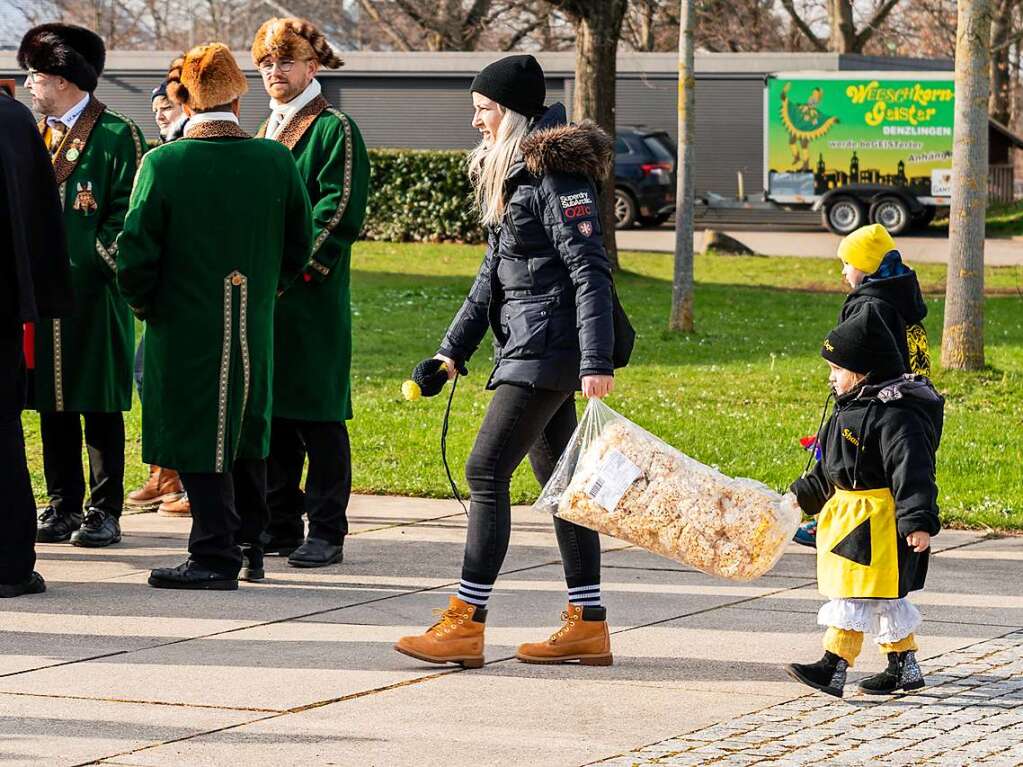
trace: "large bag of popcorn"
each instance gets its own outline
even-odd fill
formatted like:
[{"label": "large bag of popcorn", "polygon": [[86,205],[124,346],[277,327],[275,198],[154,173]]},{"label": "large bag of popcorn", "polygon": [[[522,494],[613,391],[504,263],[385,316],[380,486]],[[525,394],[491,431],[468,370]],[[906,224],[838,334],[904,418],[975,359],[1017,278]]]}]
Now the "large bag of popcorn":
[{"label": "large bag of popcorn", "polygon": [[578,428],[534,506],[561,518],[615,537],[710,574],[738,581],[750,581],[767,573],[777,562],[800,522],[801,514],[792,494],[782,496],[757,480],[729,477],[681,453],[594,398],[590,400]]}]

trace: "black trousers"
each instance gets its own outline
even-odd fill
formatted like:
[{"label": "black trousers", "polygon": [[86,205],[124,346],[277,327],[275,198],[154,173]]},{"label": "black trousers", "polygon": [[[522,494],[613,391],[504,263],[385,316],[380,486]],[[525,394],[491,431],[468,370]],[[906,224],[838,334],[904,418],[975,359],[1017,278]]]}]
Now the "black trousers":
[{"label": "black trousers", "polygon": [[22,324],[16,320],[5,318],[0,326],[0,584],[6,585],[24,582],[33,572],[36,559],[35,553],[36,519],[35,506],[27,464],[21,418],[26,396],[26,374],[22,348]]},{"label": "black trousers", "polygon": [[[351,464],[351,449],[348,431],[345,422],[320,422],[276,418],[272,421],[270,454],[268,460],[268,502],[270,510],[269,534],[272,541],[301,543],[305,537],[302,513],[306,514],[309,521],[308,537],[320,539],[338,545],[348,532],[347,508],[350,500],[352,479]],[[308,456],[308,468],[304,492],[301,488],[302,470]]]},{"label": "black trousers", "polygon": [[264,460],[236,460],[230,473],[181,473],[180,477],[191,504],[192,524],[188,547],[190,559],[210,569],[231,577],[237,577],[242,563],[242,548],[262,550],[261,539],[269,518],[266,502],[266,465]]},{"label": "black trousers", "polygon": [[[507,552],[511,527],[510,478],[527,454],[534,474],[542,487],[550,477],[577,424],[573,394],[504,384],[497,387],[466,465],[466,475],[470,490],[468,533],[463,563],[462,578],[475,583],[490,584],[495,582]],[[598,533],[555,517],[554,523],[568,588],[597,584],[600,580],[600,546]]]},{"label": "black trousers", "polygon": [[40,414],[40,431],[43,449],[44,473],[51,505],[58,513],[66,515],[81,515],[85,499],[85,484],[82,460],[82,420],[88,456],[90,496],[86,505],[119,517],[123,507],[124,494],[125,434],[123,413],[44,412]]}]

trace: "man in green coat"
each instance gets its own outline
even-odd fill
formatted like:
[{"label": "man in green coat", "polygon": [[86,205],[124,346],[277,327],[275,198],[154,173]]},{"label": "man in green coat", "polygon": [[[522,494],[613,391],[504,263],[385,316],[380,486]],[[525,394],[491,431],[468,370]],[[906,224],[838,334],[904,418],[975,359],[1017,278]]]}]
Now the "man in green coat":
[{"label": "man in green coat", "polygon": [[[270,519],[268,551],[289,556],[289,564],[299,567],[320,567],[342,561],[344,539],[348,531],[346,514],[351,488],[351,448],[345,421],[352,418],[350,371],[351,351],[350,261],[352,245],[361,231],[368,199],[369,159],[356,123],[326,102],[315,76],[320,66],[335,68],[342,64],[316,26],[300,18],[272,18],[263,24],[256,34],[251,53],[270,99],[271,115],[259,134],[291,149],[311,201],[313,248],[300,282],[278,301],[275,323],[275,369],[287,373],[275,377],[272,434],[268,466]],[[309,458],[304,494],[300,486],[305,458]],[[307,536],[302,521],[303,511],[310,521]]]},{"label": "man in green coat", "polygon": [[[31,29],[20,43],[17,63],[28,72],[26,87],[31,91],[33,109],[44,117],[39,126],[52,157],[63,209],[75,302],[75,313],[65,318],[39,321],[34,332],[35,369],[31,404],[39,411],[44,471],[50,503],[40,517],[36,540],[97,547],[121,541],[119,518],[122,510],[125,441],[123,411],[130,410],[134,325],[131,313],[115,286],[117,239],[121,230],[133,182],[145,145],[142,133],[132,121],[108,109],[92,95],[106,60],[103,40],[86,28],[63,24],[45,24]],[[81,452],[83,417],[90,472],[90,492],[84,516],[85,488]]]},{"label": "man in green coat", "polygon": [[239,578],[256,581],[263,577],[262,536],[267,523],[265,458],[269,450],[275,300],[306,264],[312,241],[309,201],[290,153],[278,144],[250,138],[237,124],[238,100],[248,85],[226,45],[214,43],[194,48],[174,63],[168,77],[168,96],[184,106],[190,117],[184,138],[152,150],[143,158],[118,250],[118,284],[133,310],[147,321],[143,389],[143,460],[178,471],[191,503],[192,521],[188,560],[178,567],[154,569],[148,582],[156,588],[236,590]]}]

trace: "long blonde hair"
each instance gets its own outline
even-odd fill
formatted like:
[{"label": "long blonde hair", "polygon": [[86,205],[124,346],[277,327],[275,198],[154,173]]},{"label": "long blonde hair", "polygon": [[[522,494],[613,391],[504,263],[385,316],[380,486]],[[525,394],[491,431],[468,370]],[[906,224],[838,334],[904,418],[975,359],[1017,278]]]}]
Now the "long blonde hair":
[{"label": "long blonde hair", "polygon": [[488,147],[481,141],[470,154],[468,160],[468,173],[473,189],[475,205],[480,212],[480,222],[485,226],[496,226],[502,219],[505,207],[504,185],[509,169],[519,154],[521,142],[529,132],[529,118],[517,112],[499,105],[502,118],[494,143]]}]

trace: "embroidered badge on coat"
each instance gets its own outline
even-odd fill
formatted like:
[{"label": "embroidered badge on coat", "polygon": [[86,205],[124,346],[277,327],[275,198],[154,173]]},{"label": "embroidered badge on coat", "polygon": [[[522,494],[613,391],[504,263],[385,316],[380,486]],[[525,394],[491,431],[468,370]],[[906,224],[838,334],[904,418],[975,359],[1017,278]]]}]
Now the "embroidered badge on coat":
[{"label": "embroidered badge on coat", "polygon": [[584,190],[575,194],[563,195],[559,195],[559,200],[562,211],[563,220],[567,223],[571,223],[584,218],[590,218],[594,216],[596,211],[596,206],[589,191]]},{"label": "embroidered badge on coat", "polygon": [[85,184],[79,183],[76,184],[76,196],[73,205],[73,210],[78,211],[87,216],[90,215],[98,209],[98,205],[92,190],[92,181]]},{"label": "embroidered badge on coat", "polygon": [[594,228],[592,222],[588,221],[583,221],[578,224],[577,227],[580,233],[585,237],[589,237],[593,234]]}]

